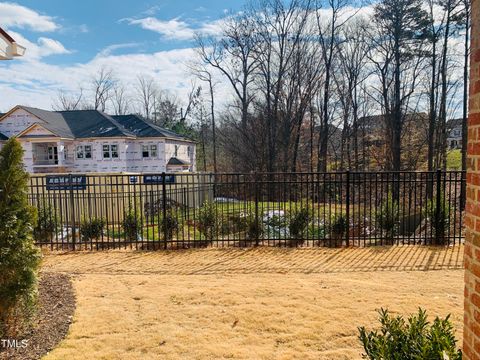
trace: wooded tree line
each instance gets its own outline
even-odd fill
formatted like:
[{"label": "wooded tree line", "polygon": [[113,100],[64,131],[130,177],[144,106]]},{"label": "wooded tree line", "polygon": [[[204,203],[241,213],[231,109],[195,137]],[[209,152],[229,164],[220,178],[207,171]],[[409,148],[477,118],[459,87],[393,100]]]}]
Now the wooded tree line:
[{"label": "wooded tree line", "polygon": [[[242,13],[227,18],[218,37],[198,38],[196,69],[227,82],[232,94],[226,108],[217,111],[217,124],[212,120],[208,145],[218,147],[220,155],[232,161],[222,161],[222,168],[239,171],[308,171],[380,169],[389,170],[446,168],[448,120],[454,117],[462,117],[464,153],[466,141],[467,97],[470,9],[468,0],[383,0],[362,6],[351,0],[291,0],[287,2],[278,0],[257,0],[249,3]],[[372,143],[371,138],[376,132],[377,138]],[[215,94],[212,99],[226,94]],[[379,159],[372,165],[373,158]]]},{"label": "wooded tree line", "polygon": [[119,114],[137,112],[160,125],[193,137],[198,141],[198,169],[210,171],[275,171],[381,170],[434,169],[447,167],[448,119],[461,118],[463,125],[463,155],[466,151],[470,9],[469,0],[382,0],[367,4],[352,0],[251,0],[240,13],[227,16],[217,36],[196,38],[196,58],[188,60],[187,71],[192,79],[192,88],[184,100],[160,89],[158,79],[141,75],[126,89],[111,70],[103,68],[91,79],[88,89],[80,90],[74,96],[60,93],[54,106],[60,110],[92,108]]}]

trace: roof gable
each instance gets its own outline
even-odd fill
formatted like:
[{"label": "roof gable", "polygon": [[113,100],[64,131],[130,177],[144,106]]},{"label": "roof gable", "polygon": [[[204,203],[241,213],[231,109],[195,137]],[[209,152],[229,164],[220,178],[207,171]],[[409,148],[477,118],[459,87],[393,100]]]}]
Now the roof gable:
[{"label": "roof gable", "polygon": [[21,132],[17,135],[18,138],[31,137],[59,137],[59,135],[51,131],[41,124],[37,123],[35,123],[30,126]]}]

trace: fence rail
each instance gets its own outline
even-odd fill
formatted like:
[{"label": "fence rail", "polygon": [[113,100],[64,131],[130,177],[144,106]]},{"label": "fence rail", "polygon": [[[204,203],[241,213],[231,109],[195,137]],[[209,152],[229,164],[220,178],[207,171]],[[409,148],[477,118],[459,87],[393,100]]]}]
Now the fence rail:
[{"label": "fence rail", "polygon": [[37,244],[55,250],[84,249],[93,250],[123,248],[146,249],[162,249],[235,246],[239,247],[262,246],[307,247],[370,246],[395,244],[412,245],[453,245],[463,242],[463,208],[465,192],[465,173],[458,171],[437,171],[433,172],[378,172],[199,174],[177,173],[173,174],[69,175],[31,176],[29,200],[38,209],[39,220],[34,232]]}]

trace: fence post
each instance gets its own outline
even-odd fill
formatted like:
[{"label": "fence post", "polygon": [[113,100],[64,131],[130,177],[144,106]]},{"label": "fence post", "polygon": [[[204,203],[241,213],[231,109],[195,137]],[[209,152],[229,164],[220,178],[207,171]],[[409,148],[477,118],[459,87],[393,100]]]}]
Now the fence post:
[{"label": "fence post", "polygon": [[167,201],[166,194],[166,174],[164,171],[162,174],[162,198],[163,196],[162,205],[162,225],[164,237],[164,249],[167,249],[167,242],[168,238],[167,231],[166,212],[167,208],[166,201]]},{"label": "fence post", "polygon": [[440,236],[439,232],[440,228],[441,221],[442,221],[440,217],[441,205],[441,175],[442,171],[439,169],[437,169],[436,184],[436,207],[434,223],[435,231],[435,245],[439,245]]},{"label": "fence post", "polygon": [[350,223],[350,170],[347,170],[346,173],[346,221],[347,225],[346,236],[346,243],[347,247],[349,247],[349,243]]},{"label": "fence post", "polygon": [[[254,174],[254,179],[255,207],[255,228],[258,229],[259,229],[260,223],[259,225],[259,220],[258,197],[259,197],[258,190],[258,175],[256,171]],[[255,242],[256,240],[256,246],[259,246],[259,242],[258,231],[256,231],[257,236],[256,237]]]},{"label": "fence post", "polygon": [[72,174],[69,174],[70,195],[70,198],[72,215],[71,220],[72,218],[72,242],[73,250],[77,249],[76,248],[76,221],[74,192],[73,179]]}]

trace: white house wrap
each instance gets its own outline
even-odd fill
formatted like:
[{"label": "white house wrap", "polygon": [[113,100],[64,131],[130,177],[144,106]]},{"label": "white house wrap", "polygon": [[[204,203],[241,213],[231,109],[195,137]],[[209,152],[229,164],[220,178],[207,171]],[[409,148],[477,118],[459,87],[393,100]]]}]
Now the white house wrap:
[{"label": "white house wrap", "polygon": [[194,142],[171,131],[162,128],[136,115],[111,116],[95,110],[62,111],[57,112],[22,106],[16,106],[5,114],[0,114],[0,145],[13,136],[20,141],[25,151],[24,160],[27,171],[31,173],[99,173],[124,172],[147,173],[195,171],[195,161],[196,151]]}]

